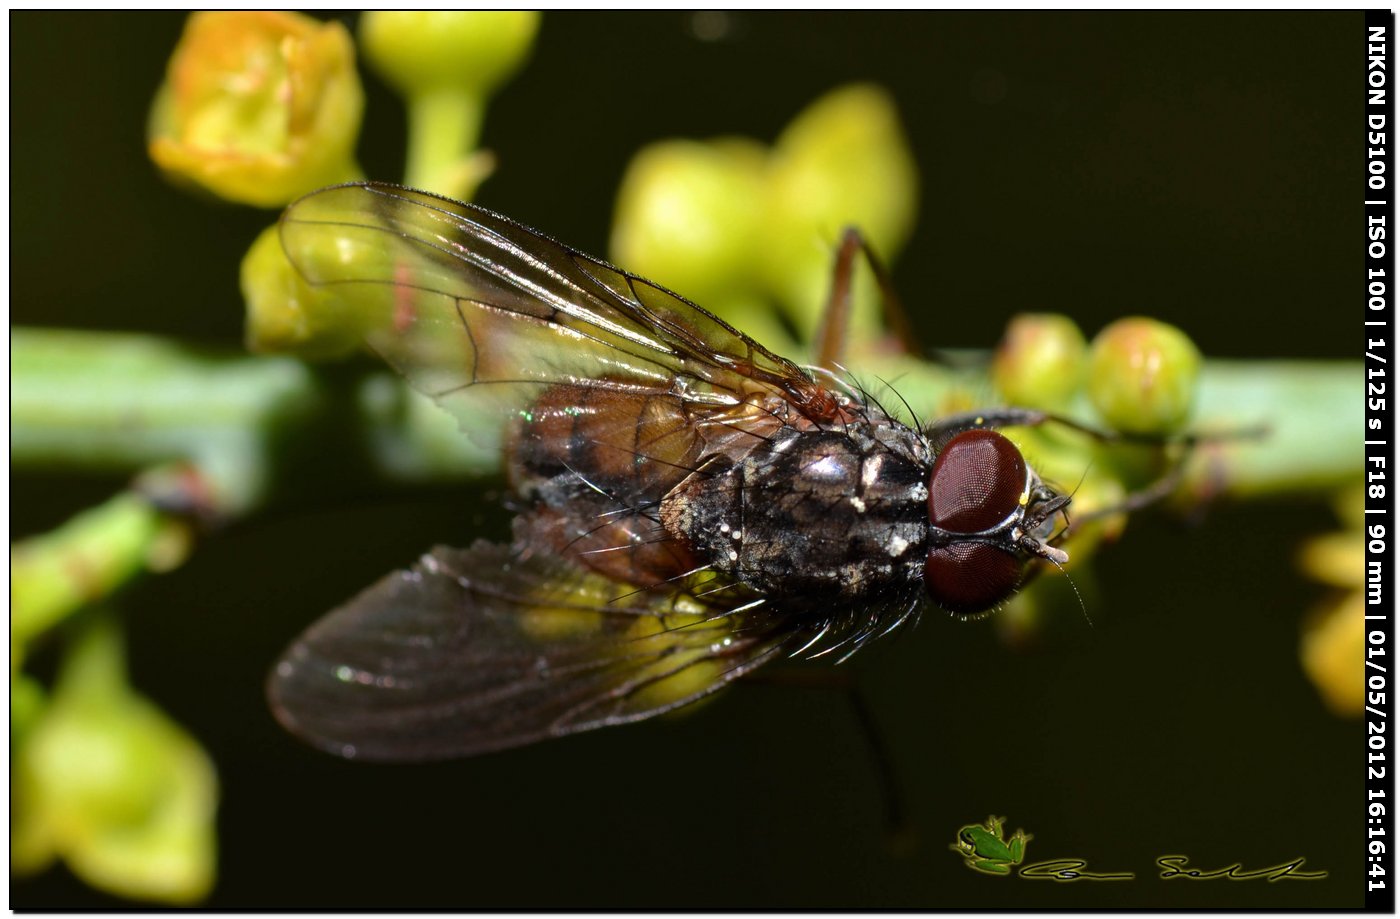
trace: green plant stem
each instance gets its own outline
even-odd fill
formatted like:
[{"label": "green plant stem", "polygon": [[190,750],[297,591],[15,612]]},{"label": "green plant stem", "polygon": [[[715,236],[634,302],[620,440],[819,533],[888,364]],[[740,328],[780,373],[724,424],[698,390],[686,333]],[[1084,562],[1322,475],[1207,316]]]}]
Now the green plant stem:
[{"label": "green plant stem", "polygon": [[336,366],[326,372],[291,358],[200,350],[152,336],[20,328],[11,333],[11,462],[15,468],[64,468],[137,473],[174,463],[191,463],[205,481],[210,512],[219,517],[240,516],[265,503],[290,472],[315,480],[341,480],[324,475],[328,461],[338,471],[350,467],[386,482],[449,481],[496,470],[499,456],[462,435],[453,419],[385,372],[355,373]]},{"label": "green plant stem", "polygon": [[[463,435],[453,419],[385,373],[328,375],[290,358],[202,352],[149,336],[17,329],[12,332],[12,462],[17,469],[60,466],[138,471],[177,460],[190,461],[212,478],[222,512],[240,514],[265,501],[273,485],[301,458],[324,465],[329,447],[357,450],[369,473],[391,483],[445,481],[486,474],[499,468],[499,454]],[[1229,491],[1240,496],[1329,489],[1356,478],[1361,437],[1361,370],[1355,362],[1207,361],[1193,427],[1211,431],[1267,426],[1267,438],[1229,447]],[[986,378],[953,375],[927,364],[890,373],[903,396],[926,416],[949,387],[990,393]]]},{"label": "green plant stem", "polygon": [[1264,426],[1265,437],[1224,445],[1221,456],[1226,465],[1226,493],[1242,498],[1274,494],[1328,490],[1360,480],[1364,417],[1364,381],[1362,364],[1355,361],[1207,361],[1203,367],[1194,426],[1208,432]]},{"label": "green plant stem", "polygon": [[189,551],[192,535],[188,515],[218,521],[246,516],[285,491],[339,498],[348,493],[364,494],[366,483],[441,481],[488,474],[497,467],[497,455],[462,436],[454,420],[385,372],[330,375],[290,358],[203,351],[145,335],[19,329],[11,331],[11,460],[13,468],[113,471],[138,475],[132,488],[44,533],[11,545],[12,656],[16,665],[29,641],[142,573],[175,567]]},{"label": "green plant stem", "polygon": [[408,117],[408,133],[406,185],[453,197],[466,197],[472,189],[464,186],[475,184],[466,161],[478,142],[485,107],[483,97],[457,88],[444,88],[411,96],[407,99]]},{"label": "green plant stem", "polygon": [[140,495],[127,492],[80,514],[48,533],[14,544],[11,548],[11,639],[19,646],[51,627],[75,610],[110,593],[115,588],[151,565],[172,523]]},{"label": "green plant stem", "polygon": [[18,468],[56,466],[132,472],[176,461],[193,462],[208,479],[212,503],[222,511],[238,514],[261,501],[270,483],[267,459],[276,430],[309,416],[316,406],[317,386],[308,368],[295,360],[226,357],[144,335],[75,332],[20,328],[11,332],[11,461]]},{"label": "green plant stem", "polygon": [[[219,520],[244,516],[286,492],[334,501],[365,493],[366,481],[387,484],[443,482],[491,474],[499,468],[499,450],[463,435],[456,420],[385,372],[319,371],[292,358],[201,351],[149,336],[20,329],[12,330],[12,464],[15,469],[61,467],[142,473],[133,488],[44,535],[12,546],[12,636],[18,646],[142,572],[178,564],[188,547],[181,500],[192,469],[199,487],[195,509]],[[1356,480],[1359,473],[1362,376],[1355,362],[1206,362],[1193,429],[1206,433],[1265,427],[1266,438],[1225,443],[1202,460],[1202,479],[1236,497],[1327,491]],[[954,392],[990,392],[987,378],[899,358],[880,370],[894,373],[900,393],[926,418]],[[487,430],[500,420],[484,418],[472,429]]]}]

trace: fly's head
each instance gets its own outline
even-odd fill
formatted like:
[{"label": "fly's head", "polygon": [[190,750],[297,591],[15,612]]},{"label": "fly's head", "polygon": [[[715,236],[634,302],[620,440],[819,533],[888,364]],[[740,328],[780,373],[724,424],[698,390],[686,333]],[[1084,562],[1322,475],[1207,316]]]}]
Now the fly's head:
[{"label": "fly's head", "polygon": [[929,477],[929,552],[924,571],[925,588],[931,599],[954,614],[976,614],[992,608],[1010,596],[1022,580],[1027,564],[1036,557],[1061,565],[1069,559],[1065,552],[1048,543],[1055,528],[1055,517],[1071,500],[1043,483],[1014,444],[996,431],[980,428],[955,433],[939,448]]}]

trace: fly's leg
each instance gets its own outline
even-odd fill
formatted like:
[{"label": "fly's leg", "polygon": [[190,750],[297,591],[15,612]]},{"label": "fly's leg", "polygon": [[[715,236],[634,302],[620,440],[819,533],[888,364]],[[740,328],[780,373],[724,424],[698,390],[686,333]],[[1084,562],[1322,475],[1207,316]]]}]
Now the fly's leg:
[{"label": "fly's leg", "polygon": [[870,754],[880,786],[884,809],[886,841],[892,851],[902,855],[912,850],[916,835],[907,810],[902,786],[883,733],[863,692],[849,672],[779,669],[749,674],[743,678],[747,683],[761,685],[815,688],[841,691],[849,702],[858,728]]},{"label": "fly's leg", "polygon": [[817,336],[816,366],[838,372],[847,337],[857,256],[863,254],[879,286],[885,323],[906,354],[917,355],[921,351],[912,327],[887,270],[861,232],[852,226],[843,231],[833,267],[831,287]]},{"label": "fly's leg", "polygon": [[924,432],[933,444],[943,444],[954,435],[968,430],[1019,426],[1036,427],[1047,424],[1057,424],[1085,435],[1102,443],[1117,443],[1156,446],[1180,445],[1189,448],[1212,443],[1220,443],[1263,438],[1269,431],[1264,426],[1223,432],[1169,435],[1138,434],[1103,430],[1062,415],[1035,409],[1012,407],[1001,407],[949,416],[929,425]]},{"label": "fly's leg", "polygon": [[912,850],[915,839],[915,831],[909,819],[902,786],[884,736],[861,688],[852,679],[846,689],[846,696],[872,757],[873,763],[878,773],[884,799],[887,841],[890,849],[898,853],[906,853]]}]

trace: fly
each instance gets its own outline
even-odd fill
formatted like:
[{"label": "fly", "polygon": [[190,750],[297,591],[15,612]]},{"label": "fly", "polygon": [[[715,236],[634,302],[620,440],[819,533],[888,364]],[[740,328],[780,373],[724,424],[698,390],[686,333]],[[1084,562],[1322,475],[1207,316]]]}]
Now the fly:
[{"label": "fly", "polygon": [[1040,478],[998,426],[1042,423],[1044,414],[1018,409],[957,416],[920,429],[904,425],[834,374],[798,366],[682,297],[482,208],[395,186],[357,183],[318,191],[289,206],[279,225],[284,251],[307,282],[335,294],[339,317],[410,384],[456,416],[468,435],[500,446],[517,515],[509,540],[433,550],[411,569],[392,573],[313,625],[288,650],[269,680],[273,710],[289,730],[328,752],[372,760],[427,760],[473,755],[651,717],[691,703],[774,660],[794,654],[840,658],[914,619],[927,602],[962,616],[978,615],[1010,597],[1035,561],[1066,562],[1054,530],[1070,499]]}]

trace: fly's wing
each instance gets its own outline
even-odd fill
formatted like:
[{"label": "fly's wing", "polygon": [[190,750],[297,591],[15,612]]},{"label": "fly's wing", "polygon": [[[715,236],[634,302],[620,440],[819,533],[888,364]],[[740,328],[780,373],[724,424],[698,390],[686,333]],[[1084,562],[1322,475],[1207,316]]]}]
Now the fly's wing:
[{"label": "fly's wing", "polygon": [[332,320],[352,327],[373,350],[417,387],[457,416],[464,429],[478,437],[500,432],[499,418],[525,410],[550,385],[601,387],[713,405],[735,405],[746,391],[760,386],[799,400],[817,386],[805,372],[687,300],[484,209],[397,186],[358,183],[324,189],[294,202],[281,217],[280,232],[286,256],[309,283],[337,291]]},{"label": "fly's wing", "polygon": [[269,691],[275,715],[289,730],[319,747],[339,755],[379,761],[418,761],[468,756],[658,715],[707,695],[780,653],[791,632],[745,608],[718,608],[679,591],[636,592],[545,553],[533,554],[481,541],[469,550],[435,549],[410,570],[391,574],[315,624],[289,649],[270,677]]}]

